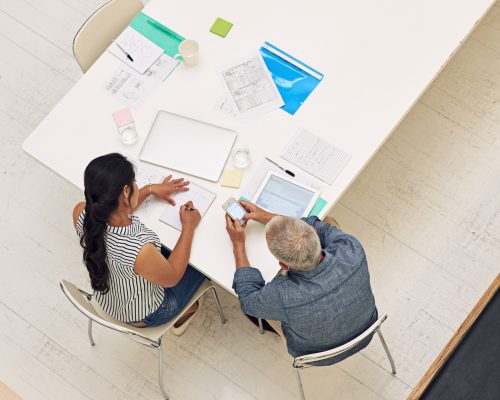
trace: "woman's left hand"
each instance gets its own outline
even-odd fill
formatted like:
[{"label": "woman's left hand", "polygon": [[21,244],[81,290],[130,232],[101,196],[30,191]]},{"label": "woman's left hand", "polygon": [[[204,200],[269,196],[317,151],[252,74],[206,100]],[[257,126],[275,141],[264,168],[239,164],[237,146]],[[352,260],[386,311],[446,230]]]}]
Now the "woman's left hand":
[{"label": "woman's left hand", "polygon": [[164,179],[162,183],[158,184],[152,184],[151,188],[151,192],[157,197],[165,200],[172,205],[176,204],[174,200],[171,196],[178,192],[182,192],[190,190],[185,186],[189,185],[189,181],[184,181],[184,178],[173,179],[171,174]]}]

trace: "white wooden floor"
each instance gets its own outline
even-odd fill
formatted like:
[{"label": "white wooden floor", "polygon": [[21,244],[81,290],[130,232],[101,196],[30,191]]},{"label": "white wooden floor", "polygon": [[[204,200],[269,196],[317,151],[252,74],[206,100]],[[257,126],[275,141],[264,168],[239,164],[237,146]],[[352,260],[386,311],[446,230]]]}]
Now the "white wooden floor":
[{"label": "white wooden floor", "polygon": [[[309,399],[404,399],[500,269],[500,7],[496,4],[338,204],[333,213],[345,230],[360,238],[368,255],[372,281],[379,310],[390,314],[384,333],[398,366],[397,378],[390,375],[381,345],[375,340],[366,350],[335,366],[303,371],[303,381]],[[86,273],[80,261],[81,252],[70,222],[72,206],[83,197],[81,192],[22,152],[21,143],[82,75],[71,55],[72,37],[83,21],[104,0],[0,0],[0,262],[0,379],[25,399],[161,399],[157,383],[157,353],[104,329],[95,328],[96,347],[90,347],[86,335],[86,320],[65,300],[57,285],[62,277],[88,288]],[[262,335],[242,316],[236,298],[222,291],[220,297],[229,322],[222,328],[211,301],[183,337],[166,336],[166,380],[172,399],[294,399],[297,395],[290,359],[274,334]]]}]

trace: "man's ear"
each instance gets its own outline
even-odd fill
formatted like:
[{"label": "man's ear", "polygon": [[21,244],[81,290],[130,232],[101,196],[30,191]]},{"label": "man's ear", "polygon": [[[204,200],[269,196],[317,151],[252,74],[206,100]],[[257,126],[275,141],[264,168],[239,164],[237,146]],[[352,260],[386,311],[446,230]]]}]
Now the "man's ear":
[{"label": "man's ear", "polygon": [[283,262],[279,262],[280,267],[284,270],[287,271],[289,270],[289,267],[285,264]]}]

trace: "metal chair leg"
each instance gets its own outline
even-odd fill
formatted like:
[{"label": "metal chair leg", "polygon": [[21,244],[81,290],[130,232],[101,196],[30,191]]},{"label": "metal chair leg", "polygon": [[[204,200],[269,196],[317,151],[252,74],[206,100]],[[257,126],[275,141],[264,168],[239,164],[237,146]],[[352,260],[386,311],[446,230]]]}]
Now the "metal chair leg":
[{"label": "metal chair leg", "polygon": [[301,400],[305,400],[305,396],[301,380],[300,375],[299,369],[298,368],[294,368],[296,372],[296,377],[299,390]]},{"label": "metal chair leg", "polygon": [[165,400],[169,400],[169,397],[164,386],[163,375],[163,354],[162,345],[160,341],[160,344],[158,348],[159,354],[159,385],[163,396]]},{"label": "metal chair leg", "polygon": [[264,334],[264,331],[262,319],[258,318],[258,321],[260,334]]},{"label": "metal chair leg", "polygon": [[222,324],[223,324],[227,321],[226,320],[223,313],[215,288],[212,287],[211,290],[213,299],[216,306],[218,310]]},{"label": "metal chair leg", "polygon": [[381,341],[383,347],[387,355],[391,365],[392,370],[392,374],[396,375],[396,369],[394,361],[386,343],[383,336],[381,331],[380,328],[377,331],[377,333]]},{"label": "metal chair leg", "polygon": [[88,321],[88,334],[89,340],[91,345],[94,346],[95,344],[92,333],[92,321],[90,318]]}]

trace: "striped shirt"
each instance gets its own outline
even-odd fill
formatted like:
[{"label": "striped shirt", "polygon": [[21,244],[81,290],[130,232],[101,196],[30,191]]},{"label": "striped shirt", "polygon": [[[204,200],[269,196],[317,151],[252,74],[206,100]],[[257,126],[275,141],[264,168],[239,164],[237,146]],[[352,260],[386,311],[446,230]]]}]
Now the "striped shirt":
[{"label": "striped shirt", "polygon": [[[162,249],[157,234],[142,224],[137,216],[131,216],[132,224],[122,227],[114,227],[107,225],[104,237],[106,252],[106,263],[109,269],[109,276],[108,281],[109,291],[105,294],[95,291],[94,295],[96,300],[103,310],[120,321],[129,322],[141,321],[147,316],[158,309],[164,298],[164,288],[148,281],[134,271],[135,260],[142,247],[147,243],[153,243],[158,250]],[[85,216],[85,209],[77,219],[76,231],[80,239],[83,234],[83,224]]]}]

